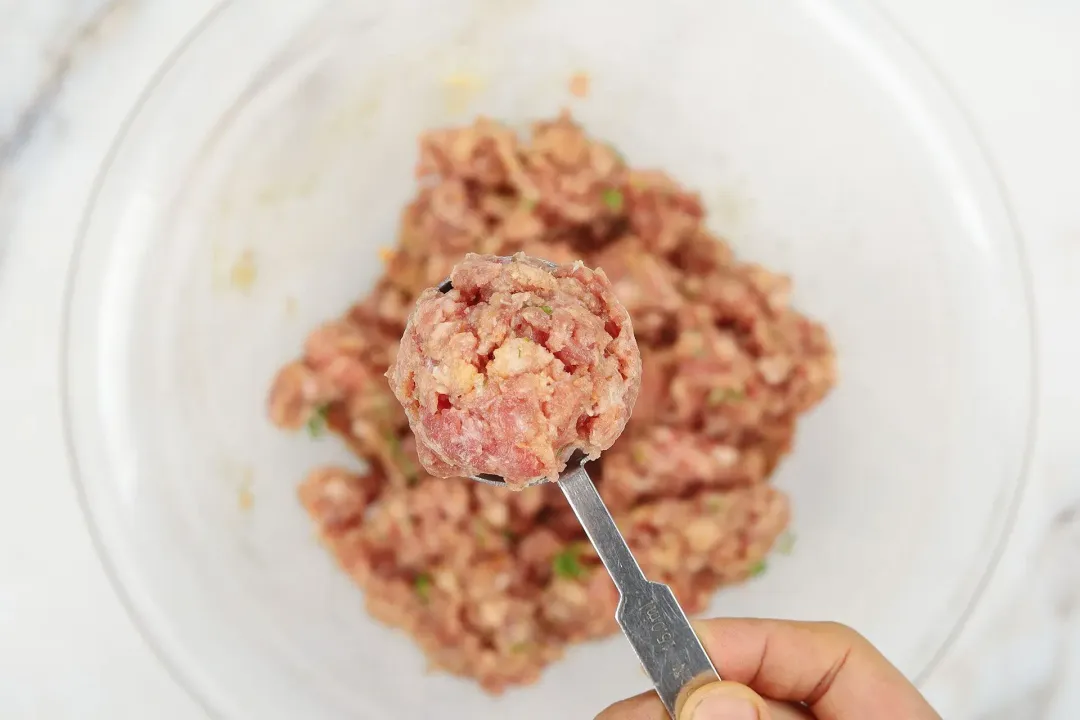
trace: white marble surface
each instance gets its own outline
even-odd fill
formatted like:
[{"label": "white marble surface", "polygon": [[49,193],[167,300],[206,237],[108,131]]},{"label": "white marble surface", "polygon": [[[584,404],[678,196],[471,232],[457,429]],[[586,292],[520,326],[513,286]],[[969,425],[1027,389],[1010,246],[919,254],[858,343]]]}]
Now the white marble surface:
[{"label": "white marble surface", "polygon": [[[90,182],[125,111],[160,61],[212,1],[124,0],[0,0],[0,368],[0,397],[7,412],[0,413],[0,454],[7,470],[0,486],[0,718],[202,718],[202,711],[168,676],[133,628],[103,575],[77,504],[62,448],[57,391],[59,322],[67,259],[79,214]],[[1080,286],[1080,140],[1080,5],[1066,0],[889,0],[883,4],[935,64],[969,112],[1003,178],[1029,252],[1040,316],[1039,436],[1031,481],[1022,503],[1010,547],[963,637],[925,687],[946,718],[1073,720],[1080,714],[1080,447],[1075,442],[1075,417],[1080,405],[1080,337],[1075,332]],[[33,295],[33,307],[18,303]]]}]

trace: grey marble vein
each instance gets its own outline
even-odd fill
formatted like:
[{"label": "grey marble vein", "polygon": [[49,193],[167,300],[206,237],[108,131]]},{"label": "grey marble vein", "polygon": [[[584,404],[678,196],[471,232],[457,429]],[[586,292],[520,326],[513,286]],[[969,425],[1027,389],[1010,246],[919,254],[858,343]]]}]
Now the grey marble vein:
[{"label": "grey marble vein", "polygon": [[60,3],[43,3],[8,0],[0,12],[0,68],[5,68],[0,80],[0,169],[14,157],[40,127],[61,91],[73,66],[82,55],[125,22],[137,0],[70,0]]}]

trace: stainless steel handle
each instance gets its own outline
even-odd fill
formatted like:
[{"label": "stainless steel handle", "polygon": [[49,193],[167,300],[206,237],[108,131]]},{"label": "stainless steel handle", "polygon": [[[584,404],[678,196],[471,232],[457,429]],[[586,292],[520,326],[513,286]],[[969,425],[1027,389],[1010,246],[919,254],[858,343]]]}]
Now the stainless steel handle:
[{"label": "stainless steel handle", "polygon": [[573,465],[560,476],[559,485],[618,589],[620,598],[616,612],[616,619],[654,685],[669,713],[674,719],[676,701],[681,690],[692,682],[719,680],[718,674],[669,587],[646,579],[583,466]]}]

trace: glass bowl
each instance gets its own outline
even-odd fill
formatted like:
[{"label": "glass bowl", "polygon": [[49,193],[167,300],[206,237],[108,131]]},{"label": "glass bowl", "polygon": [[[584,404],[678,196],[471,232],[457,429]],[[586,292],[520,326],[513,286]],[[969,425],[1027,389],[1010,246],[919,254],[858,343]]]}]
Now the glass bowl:
[{"label": "glass bowl", "polygon": [[[264,397],[276,368],[297,353],[307,331],[363,294],[380,271],[378,248],[393,244],[399,210],[412,194],[417,134],[483,113],[523,127],[568,105],[591,133],[615,143],[634,165],[662,167],[703,195],[712,225],[743,256],[794,276],[796,306],[827,323],[838,350],[841,385],[801,426],[795,450],[774,478],[792,497],[799,545],[756,580],[717,594],[710,613],[840,620],[861,629],[911,677],[926,674],[970,611],[1004,541],[1032,442],[1033,352],[1029,297],[1021,247],[995,177],[954,101],[908,43],[865,2],[810,0],[775,5],[748,0],[628,0],[619,3],[564,0],[380,1],[337,3],[278,0],[221,4],[159,73],[115,141],[89,208],[72,272],[65,329],[65,415],[81,496],[103,558],[125,603],[164,661],[211,713],[227,719],[421,717],[516,718],[583,717],[647,685],[622,637],[575,647],[535,685],[491,699],[467,681],[428,672],[413,642],[367,617],[360,593],[320,547],[294,493],[307,468],[350,457],[339,443],[280,433],[265,418]],[[567,91],[576,72],[588,72],[592,91],[582,100]]]}]

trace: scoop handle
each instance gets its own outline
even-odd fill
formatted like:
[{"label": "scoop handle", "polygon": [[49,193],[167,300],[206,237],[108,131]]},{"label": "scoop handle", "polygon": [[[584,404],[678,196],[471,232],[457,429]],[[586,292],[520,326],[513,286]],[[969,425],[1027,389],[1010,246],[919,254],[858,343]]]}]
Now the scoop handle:
[{"label": "scoop handle", "polygon": [[663,584],[648,581],[608,511],[583,465],[575,464],[566,470],[559,479],[559,485],[619,591],[620,598],[616,611],[616,619],[672,718],[676,716],[676,702],[684,688],[719,680],[718,674],[670,588]]}]

